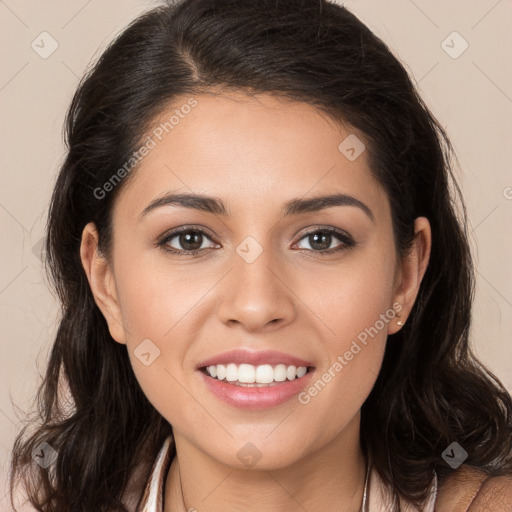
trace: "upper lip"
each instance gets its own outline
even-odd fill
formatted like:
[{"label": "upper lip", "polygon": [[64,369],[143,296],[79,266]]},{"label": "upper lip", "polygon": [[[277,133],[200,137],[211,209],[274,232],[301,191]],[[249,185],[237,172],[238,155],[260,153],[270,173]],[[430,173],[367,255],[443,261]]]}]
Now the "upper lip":
[{"label": "upper lip", "polygon": [[304,367],[312,366],[311,363],[303,359],[281,352],[272,350],[256,351],[251,351],[239,349],[235,349],[214,356],[199,363],[197,369],[213,365],[234,363],[235,364],[250,364],[255,366],[263,364],[277,365],[278,364],[284,364],[289,366]]}]

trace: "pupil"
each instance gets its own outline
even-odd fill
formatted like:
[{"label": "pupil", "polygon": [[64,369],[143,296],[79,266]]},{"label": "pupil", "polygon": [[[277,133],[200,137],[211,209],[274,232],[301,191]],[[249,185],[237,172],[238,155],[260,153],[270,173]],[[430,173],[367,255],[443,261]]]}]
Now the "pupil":
[{"label": "pupil", "polygon": [[202,242],[201,237],[202,237],[201,233],[195,232],[188,232],[188,233],[180,235],[180,243],[185,250],[195,250],[200,248],[202,244],[200,243]]},{"label": "pupil", "polygon": [[[331,239],[330,241],[331,235],[327,233],[320,233],[322,234],[315,233],[317,234],[310,235],[310,244],[313,249],[314,247],[315,249],[315,244],[319,244],[320,246],[316,248],[322,250],[328,249],[330,245]],[[323,242],[318,242],[319,237],[323,239]]]}]

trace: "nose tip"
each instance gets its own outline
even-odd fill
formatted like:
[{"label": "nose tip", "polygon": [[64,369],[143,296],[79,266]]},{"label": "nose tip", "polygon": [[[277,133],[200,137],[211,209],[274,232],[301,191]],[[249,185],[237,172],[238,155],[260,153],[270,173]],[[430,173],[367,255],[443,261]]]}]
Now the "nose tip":
[{"label": "nose tip", "polygon": [[226,321],[227,324],[235,326],[240,324],[244,326],[247,331],[256,332],[275,326],[283,322],[284,318],[272,318],[271,320],[267,320],[268,316],[264,313],[247,313],[242,317],[241,315],[237,318],[231,318]]}]

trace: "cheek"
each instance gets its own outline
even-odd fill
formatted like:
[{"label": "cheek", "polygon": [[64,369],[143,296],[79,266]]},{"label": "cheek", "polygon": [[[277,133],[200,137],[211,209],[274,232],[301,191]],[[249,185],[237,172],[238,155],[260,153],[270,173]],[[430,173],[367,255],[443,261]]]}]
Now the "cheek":
[{"label": "cheek", "polygon": [[[329,344],[338,350],[342,350],[350,340],[355,339],[361,333],[375,325],[379,321],[377,327],[386,333],[388,325],[382,326],[379,320],[381,314],[386,313],[392,305],[394,296],[394,281],[395,267],[392,252],[388,257],[383,251],[379,254],[375,251],[361,251],[360,254],[349,255],[336,266],[317,266],[307,277],[296,281],[298,287],[293,289],[309,308],[308,314],[313,318],[321,320],[318,324],[329,340]],[[308,275],[307,271],[302,275]]]},{"label": "cheek", "polygon": [[[304,287],[298,293],[310,307],[315,314],[311,316],[323,332],[323,352],[322,367],[317,369],[316,379],[300,400],[303,405],[315,404],[315,410],[321,410],[334,421],[332,425],[344,424],[361,406],[373,387],[381,366],[387,339],[387,330],[389,323],[393,321],[394,273],[395,269],[392,251],[389,257],[368,252],[366,257],[347,259],[345,263],[338,266],[335,272],[332,268],[325,268],[315,274],[314,286]],[[333,404],[341,404],[341,406],[333,408]]]},{"label": "cheek", "polygon": [[187,352],[196,335],[206,301],[204,295],[212,287],[219,278],[210,271],[205,271],[200,274],[191,266],[172,264],[155,251],[151,253],[140,252],[136,255],[132,249],[129,257],[116,259],[116,277],[124,327],[127,333],[127,348],[133,369],[138,382],[149,401],[172,423],[176,419],[168,416],[177,411],[187,411],[192,414],[190,406],[190,397],[183,389],[183,362],[186,358]]},{"label": "cheek", "polygon": [[346,308],[342,302],[332,318],[330,326],[334,332],[324,336],[323,358],[321,367],[317,368],[315,377],[311,383],[298,398],[299,402],[309,414],[323,425],[321,437],[324,441],[328,440],[348,424],[360,409],[373,388],[381,367],[387,340],[387,317],[383,321],[380,316],[387,310],[376,292],[371,300],[364,294],[359,295],[355,293],[342,298],[347,300]]},{"label": "cheek", "polygon": [[119,261],[116,276],[124,324],[128,332],[128,339],[131,344],[137,343],[139,339],[149,338],[162,341],[171,336],[173,331],[190,312],[203,294],[207,284],[203,278],[194,279],[194,270],[168,262],[158,251],[143,252],[135,256],[132,252],[132,257]]}]

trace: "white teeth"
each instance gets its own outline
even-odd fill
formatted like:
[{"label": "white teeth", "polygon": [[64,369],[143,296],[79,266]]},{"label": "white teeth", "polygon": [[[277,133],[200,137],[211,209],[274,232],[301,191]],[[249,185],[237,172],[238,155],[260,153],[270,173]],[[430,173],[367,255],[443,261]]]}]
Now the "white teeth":
[{"label": "white teeth", "polygon": [[[256,372],[254,366],[247,364],[241,364],[238,368],[238,378],[239,382],[246,383],[252,383],[256,382]],[[210,367],[212,369],[216,367]]]},{"label": "white teeth", "polygon": [[237,365],[231,363],[227,365],[226,370],[226,380],[230,382],[232,382],[238,380],[238,369]]},{"label": "white teeth", "polygon": [[274,367],[274,380],[278,382],[286,381],[287,377],[287,369],[286,365],[282,364],[278,364],[278,365]]},{"label": "white teeth", "polygon": [[286,380],[292,380],[303,377],[307,372],[307,367],[297,367],[292,365],[288,366],[281,364],[274,366],[267,364],[256,366],[248,364],[242,364],[238,365],[232,363],[225,365],[220,364],[206,367],[206,371],[210,376],[219,380],[224,380],[244,386],[252,384],[256,386],[259,384],[266,385],[273,385],[273,383],[282,382]]},{"label": "white teeth", "polygon": [[[219,365],[215,366],[212,366],[208,367],[209,372],[212,377],[215,377],[215,375],[213,375],[213,372],[217,371],[216,372],[216,378],[219,380],[224,380],[226,373],[226,369],[224,365]],[[216,368],[216,370],[212,370],[212,368]]]},{"label": "white teeth", "polygon": [[307,368],[305,367],[301,367],[297,368],[297,377],[300,378],[304,376],[307,372]]},{"label": "white teeth", "polygon": [[265,383],[267,384],[273,382],[274,378],[274,371],[272,366],[267,364],[257,366],[256,371],[256,383]]}]

